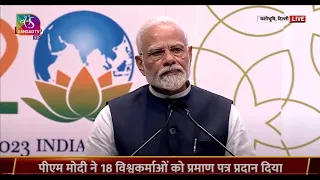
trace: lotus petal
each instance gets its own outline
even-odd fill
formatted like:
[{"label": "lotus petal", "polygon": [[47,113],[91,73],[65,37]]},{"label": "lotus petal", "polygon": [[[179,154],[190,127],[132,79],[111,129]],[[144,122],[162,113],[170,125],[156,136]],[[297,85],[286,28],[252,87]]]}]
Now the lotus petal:
[{"label": "lotus petal", "polygon": [[57,71],[56,84],[57,84],[67,88],[70,82],[71,78],[67,75],[59,70]]},{"label": "lotus petal", "polygon": [[58,114],[64,117],[69,118],[76,118],[80,117],[78,116],[71,111],[67,104],[66,97],[66,93],[67,93],[66,89],[59,87],[55,85],[50,84],[43,82],[37,81],[36,84],[41,95],[44,100],[49,107]]},{"label": "lotus petal", "polygon": [[99,77],[98,80],[99,83],[101,88],[102,88],[112,85],[112,71],[108,71],[108,72]]},{"label": "lotus petal", "polygon": [[95,118],[104,107],[106,103],[107,102],[111,100],[127,93],[130,91],[132,84],[133,83],[125,83],[127,84],[123,84],[108,88],[102,90],[102,101],[100,107],[95,111],[96,112],[92,114],[87,118],[90,120],[94,120]]},{"label": "lotus petal", "polygon": [[23,101],[33,109],[40,114],[45,117],[49,119],[57,122],[68,123],[73,122],[79,119],[80,118],[67,119],[69,118],[64,118],[57,116],[50,111],[46,106],[39,101],[31,98],[22,98]]},{"label": "lotus petal", "polygon": [[76,78],[71,86],[69,93],[69,103],[71,107],[75,112],[84,117],[85,117],[90,114],[98,107],[100,98],[99,91],[97,86],[94,80],[89,72],[86,67],[83,67],[80,71]]}]

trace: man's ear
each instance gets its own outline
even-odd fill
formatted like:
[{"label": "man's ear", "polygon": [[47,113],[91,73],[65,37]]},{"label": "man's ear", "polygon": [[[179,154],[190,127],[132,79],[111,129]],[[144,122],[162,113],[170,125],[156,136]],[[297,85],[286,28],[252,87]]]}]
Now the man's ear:
[{"label": "man's ear", "polygon": [[138,68],[142,74],[144,77],[145,75],[145,73],[143,63],[141,56],[135,56],[135,60]]},{"label": "man's ear", "polygon": [[192,61],[192,46],[188,46],[188,55],[190,59],[190,65]]}]

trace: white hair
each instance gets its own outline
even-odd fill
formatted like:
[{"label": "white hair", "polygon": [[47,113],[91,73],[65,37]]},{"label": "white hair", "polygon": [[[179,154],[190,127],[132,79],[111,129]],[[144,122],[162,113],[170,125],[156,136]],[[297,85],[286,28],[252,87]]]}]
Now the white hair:
[{"label": "white hair", "polygon": [[175,20],[169,17],[165,16],[157,16],[159,17],[154,17],[143,24],[138,32],[136,39],[136,44],[138,51],[139,55],[141,54],[142,42],[141,40],[144,33],[150,28],[157,25],[164,24],[173,24],[177,26],[184,32],[186,44],[187,43],[188,45],[188,41],[187,34],[183,27]]}]

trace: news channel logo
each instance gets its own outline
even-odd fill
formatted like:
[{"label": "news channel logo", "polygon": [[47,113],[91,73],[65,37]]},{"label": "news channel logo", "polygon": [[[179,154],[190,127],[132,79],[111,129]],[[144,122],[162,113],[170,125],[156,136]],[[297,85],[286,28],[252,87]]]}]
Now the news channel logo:
[{"label": "news channel logo", "polygon": [[16,17],[16,23],[15,32],[17,35],[24,36],[33,36],[33,38],[34,40],[38,40],[40,37],[42,33],[42,29],[40,20],[36,15],[32,14],[17,14]]}]

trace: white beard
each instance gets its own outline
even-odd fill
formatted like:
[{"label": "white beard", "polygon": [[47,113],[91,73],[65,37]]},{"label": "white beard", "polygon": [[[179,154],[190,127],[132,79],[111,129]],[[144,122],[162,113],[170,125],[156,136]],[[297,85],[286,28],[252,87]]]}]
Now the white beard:
[{"label": "white beard", "polygon": [[[175,91],[179,89],[188,81],[190,72],[190,66],[188,66],[187,70],[185,70],[179,65],[175,64],[175,65],[161,69],[157,74],[148,71],[144,72],[146,73],[146,78],[149,84],[156,87],[167,90],[171,91]],[[166,72],[168,71],[172,71],[173,70],[178,70],[182,71],[176,74],[170,74],[162,76],[161,75]]]}]

